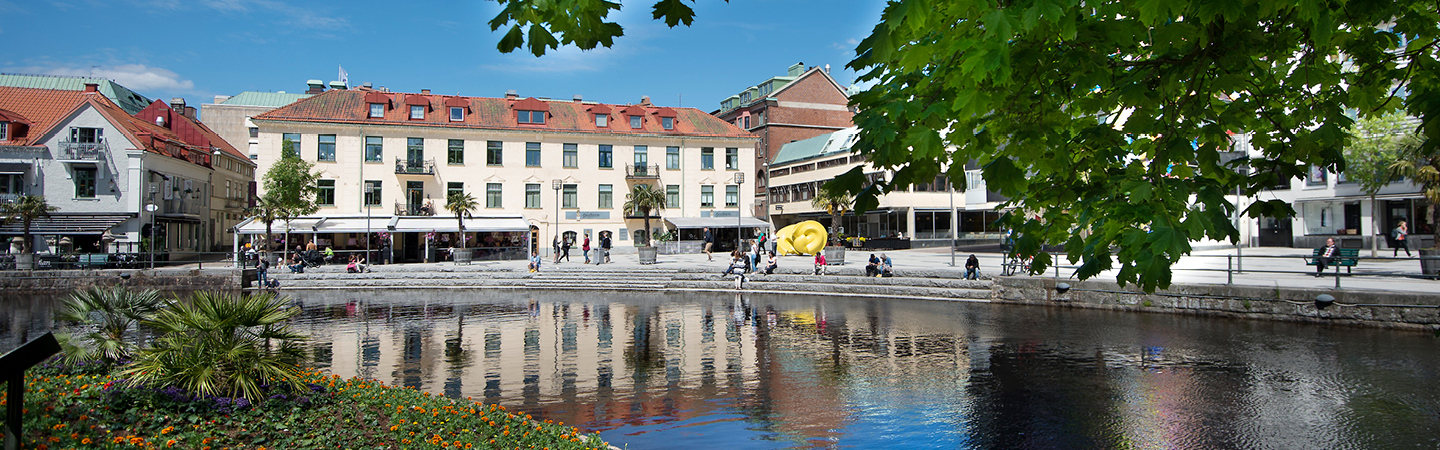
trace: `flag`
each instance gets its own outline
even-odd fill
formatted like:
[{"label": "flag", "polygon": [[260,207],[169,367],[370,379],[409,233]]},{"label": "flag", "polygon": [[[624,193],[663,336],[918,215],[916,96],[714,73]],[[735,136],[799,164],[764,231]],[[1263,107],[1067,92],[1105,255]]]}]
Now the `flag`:
[{"label": "flag", "polygon": [[348,79],[348,75],[342,66],[338,66],[339,68],[339,81],[348,88],[349,86]]}]

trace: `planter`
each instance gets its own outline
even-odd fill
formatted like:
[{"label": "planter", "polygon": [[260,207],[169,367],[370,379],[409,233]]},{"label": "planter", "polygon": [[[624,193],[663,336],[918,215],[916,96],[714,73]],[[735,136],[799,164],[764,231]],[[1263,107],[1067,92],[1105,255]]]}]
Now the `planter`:
[{"label": "planter", "polygon": [[845,256],[846,250],[844,247],[836,246],[826,246],[823,250],[827,265],[845,265]]},{"label": "planter", "polygon": [[453,261],[456,264],[468,264],[472,263],[474,250],[472,249],[465,248],[463,249],[455,249],[452,255]]},{"label": "planter", "polygon": [[35,268],[36,255],[32,253],[19,253],[15,255],[16,270],[34,270]]},{"label": "planter", "polygon": [[657,259],[658,249],[657,247],[646,246],[642,247],[638,247],[639,263],[642,264],[655,264]]},{"label": "planter", "polygon": [[674,254],[679,254],[679,243],[674,241],[665,241],[661,242],[657,242],[656,245],[657,251],[661,254],[673,255]]},{"label": "planter", "polygon": [[1432,249],[1421,249],[1417,251],[1420,257],[1422,273],[1425,277],[1440,278],[1440,250]]}]

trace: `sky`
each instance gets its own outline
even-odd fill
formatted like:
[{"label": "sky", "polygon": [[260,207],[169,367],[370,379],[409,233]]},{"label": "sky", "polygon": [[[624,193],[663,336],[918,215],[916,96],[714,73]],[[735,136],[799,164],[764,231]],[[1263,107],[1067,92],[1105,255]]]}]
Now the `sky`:
[{"label": "sky", "polygon": [[136,0],[0,0],[0,67],[2,73],[98,76],[111,79],[154,100],[184,97],[189,105],[214,102],[214,95],[233,95],[243,91],[304,92],[306,79],[338,80],[338,68],[343,67],[352,86],[367,82],[402,93],[430,89],[434,93],[496,98],[513,89],[523,97],[573,98],[616,104],[638,103],[643,95],[660,105],[693,107],[708,112],[717,109],[724,98],[785,72],[789,65],[832,66],[832,76],[844,86],[854,83],[857,73],[843,68],[854,56],[854,48],[878,22],[884,3],[879,0],[697,0],[694,25],[671,28],[651,17],[652,0],[624,2],[609,18],[624,27],[624,34],[612,46],[584,52],[567,46],[538,59],[523,50],[504,55],[495,48],[505,29],[492,33],[487,23],[501,10],[495,1],[457,0],[419,1]]}]

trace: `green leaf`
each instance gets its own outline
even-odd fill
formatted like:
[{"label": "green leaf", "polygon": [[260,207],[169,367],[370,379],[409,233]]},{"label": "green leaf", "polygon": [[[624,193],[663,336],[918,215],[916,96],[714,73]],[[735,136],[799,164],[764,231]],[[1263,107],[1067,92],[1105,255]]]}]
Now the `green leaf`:
[{"label": "green leaf", "polygon": [[663,19],[667,26],[672,28],[682,23],[686,26],[690,26],[693,21],[694,12],[692,8],[685,4],[683,0],[661,0],[653,5],[653,18],[657,20]]}]

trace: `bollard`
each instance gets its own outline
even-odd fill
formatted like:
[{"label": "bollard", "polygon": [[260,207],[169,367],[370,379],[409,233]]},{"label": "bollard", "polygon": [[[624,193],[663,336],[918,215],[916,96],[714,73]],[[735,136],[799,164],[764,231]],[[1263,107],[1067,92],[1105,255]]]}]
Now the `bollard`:
[{"label": "bollard", "polygon": [[1234,265],[1233,255],[1227,255],[1227,285],[1233,285],[1233,263]]}]

